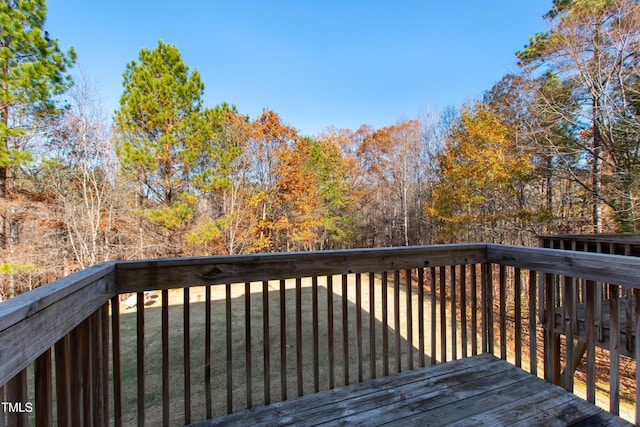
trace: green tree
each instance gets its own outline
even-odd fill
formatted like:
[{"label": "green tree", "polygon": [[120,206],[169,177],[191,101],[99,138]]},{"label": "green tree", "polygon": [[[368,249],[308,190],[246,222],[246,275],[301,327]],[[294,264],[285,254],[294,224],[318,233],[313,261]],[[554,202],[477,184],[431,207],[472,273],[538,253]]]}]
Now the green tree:
[{"label": "green tree", "polygon": [[139,54],[139,62],[133,61],[127,65],[124,75],[124,91],[120,101],[120,109],[116,112],[117,152],[123,172],[138,182],[142,198],[168,206],[181,198],[181,193],[187,190],[202,147],[209,135],[202,113],[202,98],[204,86],[197,71],[189,72],[189,68],[184,63],[177,47],[159,41],[155,50],[142,49]]},{"label": "green tree", "polygon": [[591,195],[593,226],[595,233],[603,230],[603,204],[610,205],[618,222],[629,223],[628,216],[635,217],[632,206],[637,194],[637,162],[631,160],[638,140],[624,141],[625,134],[618,131],[616,124],[630,115],[630,87],[637,72],[640,57],[637,46],[640,41],[640,6],[637,0],[554,0],[551,10],[544,16],[552,28],[547,32],[536,34],[525,48],[517,54],[521,65],[526,69],[545,72],[550,71],[559,77],[567,88],[571,88],[571,95],[579,105],[577,109],[570,103],[561,104],[549,103],[546,109],[562,116],[562,120],[576,124],[575,137],[582,149],[582,157],[590,166],[591,181],[588,185]]},{"label": "green tree", "polygon": [[139,54],[139,62],[133,61],[127,65],[123,82],[124,90],[115,119],[116,129],[116,152],[124,175],[138,184],[137,211],[140,217],[140,236],[146,235],[142,227],[151,224],[150,230],[158,234],[167,255],[179,255],[183,249],[182,235],[188,231],[188,225],[194,218],[198,201],[193,192],[193,175],[202,169],[200,162],[203,149],[212,131],[208,126],[202,108],[202,98],[204,87],[197,70],[190,71],[184,63],[177,47],[160,41],[154,50],[143,48]]},{"label": "green tree", "polygon": [[[21,138],[37,118],[55,111],[54,97],[64,92],[72,83],[67,71],[75,62],[75,54],[72,48],[64,54],[59,47],[57,40],[51,38],[44,28],[46,13],[45,0],[2,0],[0,4],[0,200],[9,197],[11,168],[29,161],[31,155],[19,144]],[[0,232],[0,248],[7,246],[7,235],[12,227],[1,209],[3,216],[3,226]]]}]

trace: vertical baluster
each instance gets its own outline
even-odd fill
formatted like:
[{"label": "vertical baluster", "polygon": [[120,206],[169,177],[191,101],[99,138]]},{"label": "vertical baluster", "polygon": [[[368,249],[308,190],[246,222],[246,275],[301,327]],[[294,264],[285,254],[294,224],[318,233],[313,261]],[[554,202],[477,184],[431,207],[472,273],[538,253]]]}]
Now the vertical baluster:
[{"label": "vertical baluster", "polygon": [[574,364],[578,362],[574,360],[574,322],[573,313],[575,312],[574,307],[574,280],[570,277],[564,276],[563,279],[564,297],[564,301],[567,306],[565,321],[565,380],[564,378],[565,387],[568,391],[573,392],[574,382],[573,376],[574,368]]},{"label": "vertical baluster", "polygon": [[[71,355],[69,347],[69,335],[66,335],[55,344],[56,391],[57,415],[58,425],[71,425],[71,373],[70,369],[71,363],[70,359]],[[113,328],[114,338],[113,340],[114,352],[118,349],[118,355],[113,357],[114,391],[114,395],[115,427],[121,426],[121,394],[119,393],[121,382],[119,352],[119,329]],[[119,313],[118,308],[116,308],[114,313]],[[119,314],[114,315],[117,319]],[[4,425],[0,422],[0,426]]]},{"label": "vertical baluster", "polygon": [[400,271],[395,269],[394,274],[394,326],[395,338],[396,372],[401,372],[401,346],[400,323]]},{"label": "vertical baluster", "polygon": [[82,378],[81,388],[82,392],[82,401],[84,425],[92,425],[92,419],[93,398],[92,389],[93,391],[91,368],[91,355],[92,351],[91,346],[92,317],[88,317],[82,324],[81,335],[81,346],[82,350],[80,351],[82,362],[79,366],[81,366]]},{"label": "vertical baluster", "polygon": [[424,268],[420,267],[417,272],[418,274],[418,322],[419,344],[419,366],[424,368],[425,364],[425,345],[424,338],[425,340],[424,319]]},{"label": "vertical baluster", "polygon": [[[263,327],[263,369],[264,391],[264,404],[270,404],[270,376],[270,336],[269,313],[269,294],[268,296],[269,288],[268,281],[263,281],[262,284],[263,290],[262,295],[263,311],[262,309]],[[317,352],[317,334],[314,338]],[[314,313],[317,313],[317,302],[314,308]],[[315,296],[317,301],[317,285]],[[317,326],[314,319],[314,325],[317,330]]]},{"label": "vertical baluster", "polygon": [[386,376],[389,374],[389,355],[388,348],[389,350],[388,341],[388,272],[384,271],[382,274],[382,302],[382,353],[383,371],[383,375]]},{"label": "vertical baluster", "polygon": [[69,370],[70,383],[69,401],[71,402],[70,407],[70,425],[81,425],[83,421],[82,406],[82,381],[81,377],[82,371],[82,357],[81,335],[82,323],[73,329],[69,335],[69,346],[70,362],[69,366],[74,368]]},{"label": "vertical baluster", "polygon": [[640,425],[640,405],[637,403],[640,402],[640,370],[638,367],[638,362],[640,359],[640,339],[637,338],[640,337],[640,289],[637,288],[632,290],[635,302],[634,319],[634,327],[636,336],[634,350],[636,364],[635,385],[636,390],[635,395],[635,421],[636,425]]},{"label": "vertical baluster", "polygon": [[515,362],[517,367],[522,367],[522,317],[521,294],[522,290],[521,283],[521,272],[520,268],[514,268],[514,305],[515,313],[514,311],[515,321]]},{"label": "vertical baluster", "polygon": [[361,273],[356,274],[356,326],[357,348],[358,370],[358,382],[363,382],[363,353],[362,330],[362,300],[361,277]]},{"label": "vertical baluster", "polygon": [[620,393],[620,330],[619,297],[619,287],[616,285],[609,285],[610,303],[610,389],[610,407],[609,411],[615,415],[619,415]]},{"label": "vertical baluster", "polygon": [[467,327],[467,306],[466,273],[466,265],[462,264],[460,267],[460,291],[461,313],[461,332],[462,354],[462,358],[466,358],[468,354],[467,353],[468,342]]},{"label": "vertical baluster", "polygon": [[348,331],[348,276],[343,274],[342,277],[342,324],[343,346],[344,385],[349,385],[349,353],[348,346],[349,342]]},{"label": "vertical baluster", "polygon": [[109,393],[109,377],[110,373],[109,354],[109,345],[110,341],[109,332],[109,303],[105,303],[100,310],[100,317],[102,324],[102,370],[102,395],[104,420],[102,425],[106,427],[109,423],[110,410],[109,405],[110,398]]},{"label": "vertical baluster", "polygon": [[206,415],[207,419],[211,419],[213,417],[212,412],[212,400],[211,377],[211,301],[211,285],[207,285],[205,288],[205,350],[204,359],[205,370],[204,374],[205,386],[205,401]]},{"label": "vertical baluster", "polygon": [[407,364],[409,370],[413,370],[413,321],[412,298],[412,270],[409,269],[405,270],[406,280],[406,311],[407,333]]},{"label": "vertical baluster", "polygon": [[[603,340],[604,336],[603,335],[604,331],[603,324],[603,308],[604,290],[602,282],[598,281],[596,284],[596,294],[597,296],[595,302],[595,316],[596,340]],[[596,244],[596,253],[603,253],[602,243],[598,241]],[[612,253],[612,245],[609,245],[609,252]]]},{"label": "vertical baluster", "polygon": [[457,291],[456,287],[457,283],[456,267],[457,266],[453,265],[449,267],[450,286],[451,312],[451,341],[452,349],[451,353],[452,355],[452,360],[457,360]]},{"label": "vertical baluster", "polygon": [[92,398],[92,420],[94,426],[102,426],[106,422],[107,414],[104,410],[106,401],[108,400],[104,393],[103,375],[104,367],[104,359],[103,361],[104,352],[102,347],[104,342],[102,335],[106,333],[102,328],[102,316],[103,306],[98,309],[92,316],[92,328],[90,332],[91,358],[90,364],[91,368],[92,386],[91,392]]},{"label": "vertical baluster", "polygon": [[557,374],[559,371],[558,367],[559,363],[557,350],[558,344],[556,337],[555,330],[555,276],[548,273],[544,273],[545,299],[545,325],[544,346],[545,368],[545,379],[555,384],[559,384],[559,379]]},{"label": "vertical baluster", "polygon": [[[573,326],[573,330],[574,336],[578,334],[579,325],[578,318],[578,308],[580,295],[580,291],[579,278],[573,278],[573,305],[572,318],[574,319]],[[572,239],[571,246],[571,251],[577,251],[577,241]]]},{"label": "vertical baluster", "polygon": [[251,318],[251,283],[246,281],[244,285],[245,289],[244,294],[245,300],[245,370],[246,396],[247,408],[253,408],[252,389],[253,388],[252,381],[252,341]]},{"label": "vertical baluster", "polygon": [[537,272],[533,270],[529,270],[529,291],[528,295],[529,317],[529,349],[530,371],[533,375],[537,375],[537,327],[536,323],[537,299],[536,294],[537,276]]},{"label": "vertical baluster", "polygon": [[[633,297],[631,288],[621,287],[623,299],[625,318],[625,332],[626,338],[625,342],[626,348],[629,352],[633,352],[633,331],[632,327],[633,323],[632,316],[632,301]],[[624,254],[627,256],[631,256],[631,245],[626,243],[624,250]]]},{"label": "vertical baluster", "polygon": [[169,393],[169,328],[168,309],[169,305],[168,290],[164,289],[162,293],[161,321],[162,327],[162,402],[163,426],[169,426],[170,422]]},{"label": "vertical baluster", "polygon": [[286,310],[286,283],[284,279],[280,279],[280,290],[279,294],[280,300],[280,364],[281,370],[280,374],[281,384],[281,400],[288,400],[287,387],[287,333]]},{"label": "vertical baluster", "polygon": [[369,329],[370,335],[369,339],[370,345],[370,378],[376,378],[376,355],[375,324],[376,319],[375,314],[375,274],[371,272],[369,274]]},{"label": "vertical baluster", "polygon": [[[0,411],[0,425],[1,427],[5,427],[6,425],[5,413],[2,409],[2,411]],[[5,388],[4,386],[0,386],[0,402],[8,401],[5,397]]]},{"label": "vertical baluster", "polygon": [[226,391],[227,399],[227,413],[230,414],[233,412],[233,356],[232,351],[233,347],[232,342],[232,333],[233,327],[232,323],[231,302],[231,283],[225,283],[225,296],[226,340],[226,381],[227,393]]},{"label": "vertical baluster", "polygon": [[437,340],[437,308],[436,289],[437,285],[436,268],[431,266],[430,271],[430,310],[431,314],[430,318],[431,332],[430,365],[436,365]]},{"label": "vertical baluster", "polygon": [[441,266],[439,270],[439,276],[440,286],[439,290],[440,302],[440,337],[441,363],[447,362],[447,342],[446,309],[446,267]]},{"label": "vertical baluster", "polygon": [[488,317],[489,311],[488,306],[489,302],[487,280],[488,282],[487,273],[487,263],[481,265],[481,299],[482,321],[481,329],[482,339],[482,343],[481,352],[489,352],[489,330],[490,322],[488,321]]},{"label": "vertical baluster", "polygon": [[506,360],[507,358],[507,348],[506,325],[506,278],[506,266],[500,263],[499,268],[499,306],[500,314],[499,312],[500,332],[500,355],[501,359]]},{"label": "vertical baluster", "polygon": [[596,295],[596,283],[592,281],[587,281],[586,308],[585,320],[587,340],[586,345],[587,368],[586,372],[587,378],[587,400],[592,403],[595,403],[595,343],[595,311],[596,299],[600,299],[600,295]]},{"label": "vertical baluster", "polygon": [[144,292],[138,292],[137,295],[136,309],[137,327],[137,394],[138,426],[141,427],[145,425],[145,358],[144,331],[145,327],[144,304]]},{"label": "vertical baluster", "polygon": [[36,359],[35,364],[35,404],[36,426],[51,426],[53,422],[52,393],[52,378],[51,363],[52,363],[51,348]]},{"label": "vertical baluster", "polygon": [[[28,400],[28,386],[27,369],[25,368],[12,379],[11,379],[7,385],[7,401],[14,403],[20,403],[24,407]],[[9,412],[7,417],[8,425],[10,427],[14,426],[19,427],[28,425],[28,412],[17,412]]]},{"label": "vertical baluster", "polygon": [[190,339],[190,288],[185,287],[183,291],[183,342],[184,360],[183,364],[184,386],[184,414],[185,424],[191,424],[191,388]]},{"label": "vertical baluster", "polygon": [[494,336],[494,303],[493,270],[493,264],[487,263],[484,268],[486,272],[486,293],[487,305],[486,305],[488,325],[488,335],[487,339],[488,343],[488,347],[487,351],[493,354],[494,352],[494,345],[495,341]]},{"label": "vertical baluster", "polygon": [[327,332],[328,340],[328,357],[329,379],[329,388],[332,389],[335,387],[335,365],[334,342],[334,329],[333,306],[333,276],[329,275],[327,278],[327,324],[328,334]]},{"label": "vertical baluster", "polygon": [[315,393],[319,392],[319,341],[318,337],[319,333],[318,318],[318,286],[317,277],[313,275],[312,280],[312,317],[313,339],[313,373],[314,391]]},{"label": "vertical baluster", "polygon": [[472,355],[478,355],[478,324],[477,313],[478,309],[477,304],[477,265],[472,263],[470,270],[470,279],[471,297],[470,295],[472,305],[471,310],[471,333],[472,337],[471,346],[471,351]]},{"label": "vertical baluster", "polygon": [[303,396],[303,378],[302,355],[302,344],[303,346],[302,337],[302,278],[296,278],[296,351],[297,383],[297,392],[298,396]]}]

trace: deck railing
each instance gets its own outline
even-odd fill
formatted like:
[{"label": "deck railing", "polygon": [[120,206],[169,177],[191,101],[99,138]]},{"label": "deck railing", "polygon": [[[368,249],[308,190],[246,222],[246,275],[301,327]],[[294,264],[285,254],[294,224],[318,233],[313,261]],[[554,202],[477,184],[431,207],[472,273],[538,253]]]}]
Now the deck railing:
[{"label": "deck railing", "polygon": [[[640,281],[640,258],[488,244],[471,244],[361,250],[203,257],[107,263],[95,266],[0,304],[0,401],[4,402],[0,425],[85,425],[184,425],[222,414],[414,368],[485,352],[492,352],[573,392],[575,384],[574,349],[576,324],[583,325],[586,342],[586,398],[592,402],[603,395],[609,401],[606,409],[619,414],[621,398],[637,418],[637,373],[631,397],[620,391],[620,334],[610,333],[608,394],[597,389],[594,308],[596,283],[604,283],[617,296],[617,286],[633,287],[636,300]],[[585,289],[585,319],[571,306],[572,295]],[[609,331],[620,331],[614,296]],[[136,308],[126,308],[122,298],[136,294]],[[633,330],[638,330],[640,315],[635,312]],[[555,311],[562,306],[561,323],[557,324]],[[635,355],[640,352],[640,345],[634,340]]]}]

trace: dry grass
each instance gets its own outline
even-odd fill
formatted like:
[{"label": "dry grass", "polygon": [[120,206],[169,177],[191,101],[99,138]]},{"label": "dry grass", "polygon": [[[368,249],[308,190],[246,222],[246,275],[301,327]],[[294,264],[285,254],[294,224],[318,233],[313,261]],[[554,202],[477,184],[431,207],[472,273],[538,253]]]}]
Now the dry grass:
[{"label": "dry grass", "polygon": [[[151,425],[160,423],[162,414],[161,341],[161,321],[160,296],[146,303],[145,312],[145,402],[147,423]],[[205,419],[204,359],[205,349],[205,288],[192,288],[190,292],[191,377],[192,421]],[[184,424],[183,345],[183,289],[169,291],[169,308],[171,425]],[[212,286],[212,366],[213,416],[221,415],[227,412],[225,286]],[[245,306],[244,285],[232,285],[231,313],[232,317],[233,411],[247,406],[245,342]],[[136,365],[136,314],[135,308],[121,312],[121,331],[125,425],[135,423],[137,406]],[[251,284],[251,292],[252,404],[256,406],[264,404],[263,303],[262,283]],[[270,282],[268,295],[269,313],[271,403],[282,399],[280,348],[280,282]],[[310,279],[304,279],[302,289],[303,395],[314,392],[313,369],[313,299]],[[287,280],[285,289],[286,337],[286,370],[287,398],[297,396],[295,282]],[[328,296],[326,280],[321,278],[318,285],[319,341],[319,390],[329,389],[329,371]],[[343,353],[342,288],[340,279],[336,277],[333,287],[335,386],[345,385],[345,366]],[[351,276],[348,285],[347,332],[348,361],[347,366],[350,383],[358,381],[358,340],[356,334],[357,315],[355,278]],[[362,275],[362,379],[370,379],[370,328],[368,276]],[[376,375],[381,375],[383,369],[381,349],[382,335],[382,292],[378,277],[374,296],[375,304]],[[403,371],[408,368],[406,330],[406,293],[401,290],[399,299],[401,316],[400,359]],[[396,372],[396,332],[388,327],[389,351],[389,372]],[[394,323],[393,298],[393,284],[390,279],[387,291],[389,311],[388,318],[389,326]],[[413,295],[414,327],[417,331],[417,295]],[[417,349],[413,353],[413,366],[419,366],[419,355]],[[413,346],[418,348],[418,339],[416,335]],[[427,304],[424,313],[429,313]]]},{"label": "dry grass", "polygon": [[[145,307],[145,396],[146,420],[149,425],[159,425],[162,417],[161,334],[160,300],[159,293]],[[356,335],[357,313],[355,276],[350,274],[348,283],[347,342],[349,361],[345,364],[343,353],[342,286],[339,276],[334,279],[332,297],[334,318],[333,339],[336,387],[344,385],[346,364],[350,383],[358,381],[358,339]],[[192,422],[206,418],[204,381],[205,325],[205,288],[191,288],[189,308],[191,319],[191,370]],[[183,289],[169,291],[169,307],[171,425],[184,424],[183,347]],[[214,416],[225,414],[227,410],[225,286],[212,286],[212,399]],[[244,284],[231,286],[231,329],[233,382],[232,395],[234,411],[247,407],[245,308]],[[135,424],[137,403],[136,396],[136,314],[134,309],[122,311],[121,328],[125,425]],[[252,405],[264,405],[263,310],[263,292],[261,283],[255,283],[250,288],[251,359]],[[280,340],[280,283],[274,280],[268,287],[270,354],[270,402],[282,400]],[[295,282],[287,280],[285,288],[286,356],[286,389],[288,398],[297,396]],[[313,393],[313,306],[311,279],[304,279],[302,283],[302,310],[303,394]],[[329,372],[328,295],[326,278],[318,280],[319,390],[329,389]],[[368,275],[362,274],[362,379],[371,378],[370,349],[370,300]],[[375,368],[377,376],[382,374],[382,293],[380,277],[376,276],[373,321],[376,341]],[[394,295],[393,282],[390,276],[387,289],[389,373],[397,372],[396,335],[394,329]],[[402,284],[399,295],[400,332],[398,344],[400,349],[399,358],[402,370],[408,369],[407,299]],[[414,285],[412,292],[412,319],[414,332],[412,337],[413,367],[419,366],[418,303],[417,291]],[[431,312],[427,289],[425,289],[425,359],[428,364],[432,352],[440,359],[440,347],[430,349],[431,328],[428,322]],[[627,390],[627,380],[623,377],[621,415],[628,420],[633,420],[635,405]],[[597,387],[598,404],[608,410],[608,379],[600,375]],[[529,369],[526,310],[524,306],[522,367]],[[578,369],[575,388],[577,395],[584,397],[584,382]],[[507,326],[507,342],[514,343],[514,325],[512,321]],[[499,326],[495,318],[495,351],[499,355]],[[440,307],[436,305],[437,321],[436,336],[440,341]],[[538,372],[542,374],[542,347],[538,344]],[[458,357],[461,357],[461,329],[457,324]],[[515,362],[513,344],[508,347],[508,361]],[[446,319],[451,322],[450,304],[448,300]],[[447,327],[447,342],[451,344],[451,328]],[[447,361],[452,357],[450,344],[447,350]]]}]

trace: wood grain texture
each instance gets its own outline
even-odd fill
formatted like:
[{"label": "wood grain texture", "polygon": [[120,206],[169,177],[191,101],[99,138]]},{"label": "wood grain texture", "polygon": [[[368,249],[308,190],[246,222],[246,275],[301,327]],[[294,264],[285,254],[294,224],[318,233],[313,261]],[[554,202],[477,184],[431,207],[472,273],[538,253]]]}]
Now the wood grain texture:
[{"label": "wood grain texture", "polygon": [[194,424],[192,427],[226,426],[333,425],[382,425],[502,425],[516,423],[524,425],[576,425],[585,420],[601,425],[631,425],[583,400],[492,355],[484,354],[478,356],[404,372],[257,408]]},{"label": "wood grain texture", "polygon": [[125,261],[116,263],[117,291],[120,293],[166,289],[179,287],[242,282],[294,278],[359,273],[366,273],[370,271],[391,271],[424,266],[436,266],[485,261],[486,244],[465,244],[463,245],[440,245],[416,247],[366,249],[293,253],[280,253],[202,257],[192,257],[138,261]]},{"label": "wood grain texture", "polygon": [[640,270],[640,258],[629,256],[592,253],[554,249],[524,247],[505,245],[487,244],[487,256],[490,262],[551,273],[564,276],[577,277],[589,280],[616,284],[640,289],[640,278],[638,274]]}]

